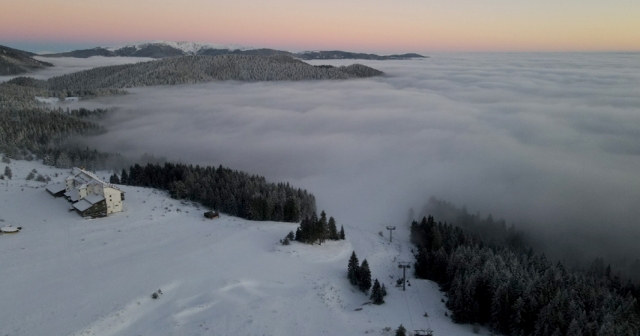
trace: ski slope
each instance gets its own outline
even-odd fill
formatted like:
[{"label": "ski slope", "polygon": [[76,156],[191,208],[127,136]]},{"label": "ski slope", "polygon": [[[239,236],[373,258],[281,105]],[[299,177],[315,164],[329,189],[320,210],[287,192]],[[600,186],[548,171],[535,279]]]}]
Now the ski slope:
[{"label": "ski slope", "polygon": [[[254,222],[224,215],[214,220],[205,219],[199,205],[171,199],[163,192],[153,189],[123,186],[126,195],[124,212],[101,219],[84,219],[68,209],[70,204],[62,198],[54,198],[45,191],[45,183],[24,180],[32,169],[52,178],[52,183],[62,181],[70,170],[47,167],[37,162],[14,161],[0,165],[0,172],[7,165],[13,170],[13,180],[0,180],[0,226],[23,226],[21,233],[0,236],[0,262],[2,290],[0,294],[0,335],[383,335],[390,335],[402,323],[408,330],[432,328],[435,335],[473,335],[471,326],[453,324],[445,314],[444,297],[433,282],[409,278],[411,285],[405,293],[394,285],[401,272],[396,262],[412,260],[405,227],[395,231],[393,244],[377,234],[378,229],[367,229],[366,223],[344,223],[347,240],[311,246],[295,243],[283,247],[278,241],[295,228],[297,224],[272,222]],[[368,297],[349,284],[346,273],[348,259],[354,249],[361,261],[365,258],[369,261],[373,278],[378,278],[388,289],[386,303],[380,306],[366,305]],[[159,290],[164,294],[153,300],[151,294]],[[98,172],[98,177],[107,178],[110,174]]]}]

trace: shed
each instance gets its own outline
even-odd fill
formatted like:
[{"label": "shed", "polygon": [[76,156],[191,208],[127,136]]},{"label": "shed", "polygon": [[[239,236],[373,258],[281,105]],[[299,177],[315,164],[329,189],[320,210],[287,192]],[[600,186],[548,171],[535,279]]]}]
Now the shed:
[{"label": "shed", "polygon": [[209,212],[205,212],[204,215],[206,218],[211,219],[219,218],[219,213],[216,211],[207,211]]}]

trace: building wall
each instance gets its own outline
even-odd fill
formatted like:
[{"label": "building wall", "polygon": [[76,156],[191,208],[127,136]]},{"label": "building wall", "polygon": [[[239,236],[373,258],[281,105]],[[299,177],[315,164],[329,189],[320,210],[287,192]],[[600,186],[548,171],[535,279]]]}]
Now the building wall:
[{"label": "building wall", "polygon": [[74,188],[74,181],[71,179],[65,181],[66,185],[66,191],[69,191]]},{"label": "building wall", "polygon": [[81,188],[83,189],[78,189],[79,191],[79,199],[82,199],[87,196],[87,189],[85,188]]},{"label": "building wall", "polygon": [[87,216],[96,217],[103,217],[107,215],[107,207],[105,201],[100,201],[92,206],[92,207],[88,209],[83,212],[79,212],[82,217],[89,217]]},{"label": "building wall", "polygon": [[107,214],[109,214],[123,211],[122,199],[122,192],[113,188],[105,187],[103,189],[106,202],[107,206]]}]

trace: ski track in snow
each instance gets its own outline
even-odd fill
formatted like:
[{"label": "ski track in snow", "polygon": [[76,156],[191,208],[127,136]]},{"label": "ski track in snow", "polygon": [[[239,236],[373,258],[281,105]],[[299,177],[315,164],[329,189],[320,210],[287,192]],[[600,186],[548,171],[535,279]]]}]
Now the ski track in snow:
[{"label": "ski track in snow", "polygon": [[[277,243],[290,231],[294,231],[298,224],[271,222],[254,222],[224,215],[213,221],[201,217],[205,209],[194,203],[170,199],[165,192],[153,189],[123,186],[126,195],[124,212],[102,219],[84,219],[69,210],[69,203],[46,193],[44,183],[24,179],[33,168],[59,182],[65,178],[69,170],[47,167],[38,162],[12,161],[13,180],[0,180],[0,224],[24,227],[21,233],[0,236],[0,266],[3,286],[11,290],[0,291],[0,335],[361,335],[390,335],[385,326],[394,330],[402,323],[408,330],[432,328],[435,335],[473,335],[471,326],[454,324],[445,315],[446,309],[437,285],[429,281],[415,279],[410,271],[407,275],[411,284],[405,293],[394,285],[401,273],[397,261],[412,261],[411,247],[408,241],[408,228],[398,226],[392,244],[367,225],[345,225],[347,240],[310,246],[294,242],[287,247]],[[354,249],[360,260],[369,260],[373,277],[384,283],[389,294],[381,306],[366,304],[370,299],[346,280],[346,263]],[[150,298],[159,288],[164,293],[157,299]],[[97,172],[99,177],[108,179],[110,172]],[[423,317],[425,309],[430,317]]]}]

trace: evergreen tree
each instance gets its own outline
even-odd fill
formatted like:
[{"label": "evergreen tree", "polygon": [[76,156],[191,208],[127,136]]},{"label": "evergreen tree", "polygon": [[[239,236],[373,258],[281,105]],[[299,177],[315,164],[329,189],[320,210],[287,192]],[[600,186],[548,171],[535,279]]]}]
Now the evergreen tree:
[{"label": "evergreen tree", "polygon": [[328,236],[328,226],[326,214],[324,211],[322,211],[320,217],[317,222],[315,231],[316,231],[315,235],[317,240],[319,241],[319,244],[322,244]]},{"label": "evergreen tree", "polygon": [[339,233],[338,233],[335,219],[332,217],[329,218],[328,227],[328,239],[335,240],[339,240],[340,238]]},{"label": "evergreen tree", "polygon": [[567,331],[566,336],[583,336],[583,333],[577,321],[574,318],[570,324]]},{"label": "evergreen tree", "polygon": [[304,242],[302,234],[301,227],[299,226],[296,231],[295,236],[295,240],[299,242]]},{"label": "evergreen tree", "polygon": [[341,225],[340,233],[339,236],[341,240],[345,240],[345,234],[343,226]]},{"label": "evergreen tree", "polygon": [[284,206],[283,214],[284,216],[284,221],[289,222],[296,222],[300,220],[300,206],[296,198],[292,197],[288,198]]},{"label": "evergreen tree", "polygon": [[318,225],[319,221],[317,216],[314,212],[309,218],[307,223],[308,229],[307,242],[311,244],[313,244],[318,240],[319,232]]},{"label": "evergreen tree", "polygon": [[406,331],[405,327],[402,324],[396,329],[395,336],[406,336]]},{"label": "evergreen tree", "polygon": [[121,183],[125,185],[130,184],[128,174],[126,170],[124,169],[123,169],[121,174],[121,178],[120,179]]},{"label": "evergreen tree", "polygon": [[4,175],[5,176],[9,179],[13,178],[12,177],[12,171],[9,166],[5,166]]},{"label": "evergreen tree", "polygon": [[367,260],[365,259],[360,266],[358,270],[358,284],[359,288],[361,291],[366,293],[371,287],[371,274]]},{"label": "evergreen tree", "polygon": [[387,291],[385,286],[384,283],[381,286],[381,292],[383,297],[387,296]]},{"label": "evergreen tree", "polygon": [[312,233],[312,229],[311,220],[309,217],[305,217],[301,222],[300,227],[299,225],[299,230],[296,235],[296,240],[297,240],[304,243],[312,243],[311,239]]},{"label": "evergreen tree", "polygon": [[357,257],[355,253],[355,251],[353,251],[348,264],[348,278],[352,286],[353,285],[357,285],[358,283],[359,266],[359,262]]},{"label": "evergreen tree", "polygon": [[114,174],[110,176],[110,178],[109,182],[113,184],[120,184],[120,180],[116,174]]},{"label": "evergreen tree", "polygon": [[384,296],[379,282],[378,279],[375,279],[372,289],[371,295],[370,298],[373,304],[379,305],[384,303]]},{"label": "evergreen tree", "polygon": [[294,240],[295,238],[293,231],[290,231],[288,235],[285,237],[290,240]]}]

